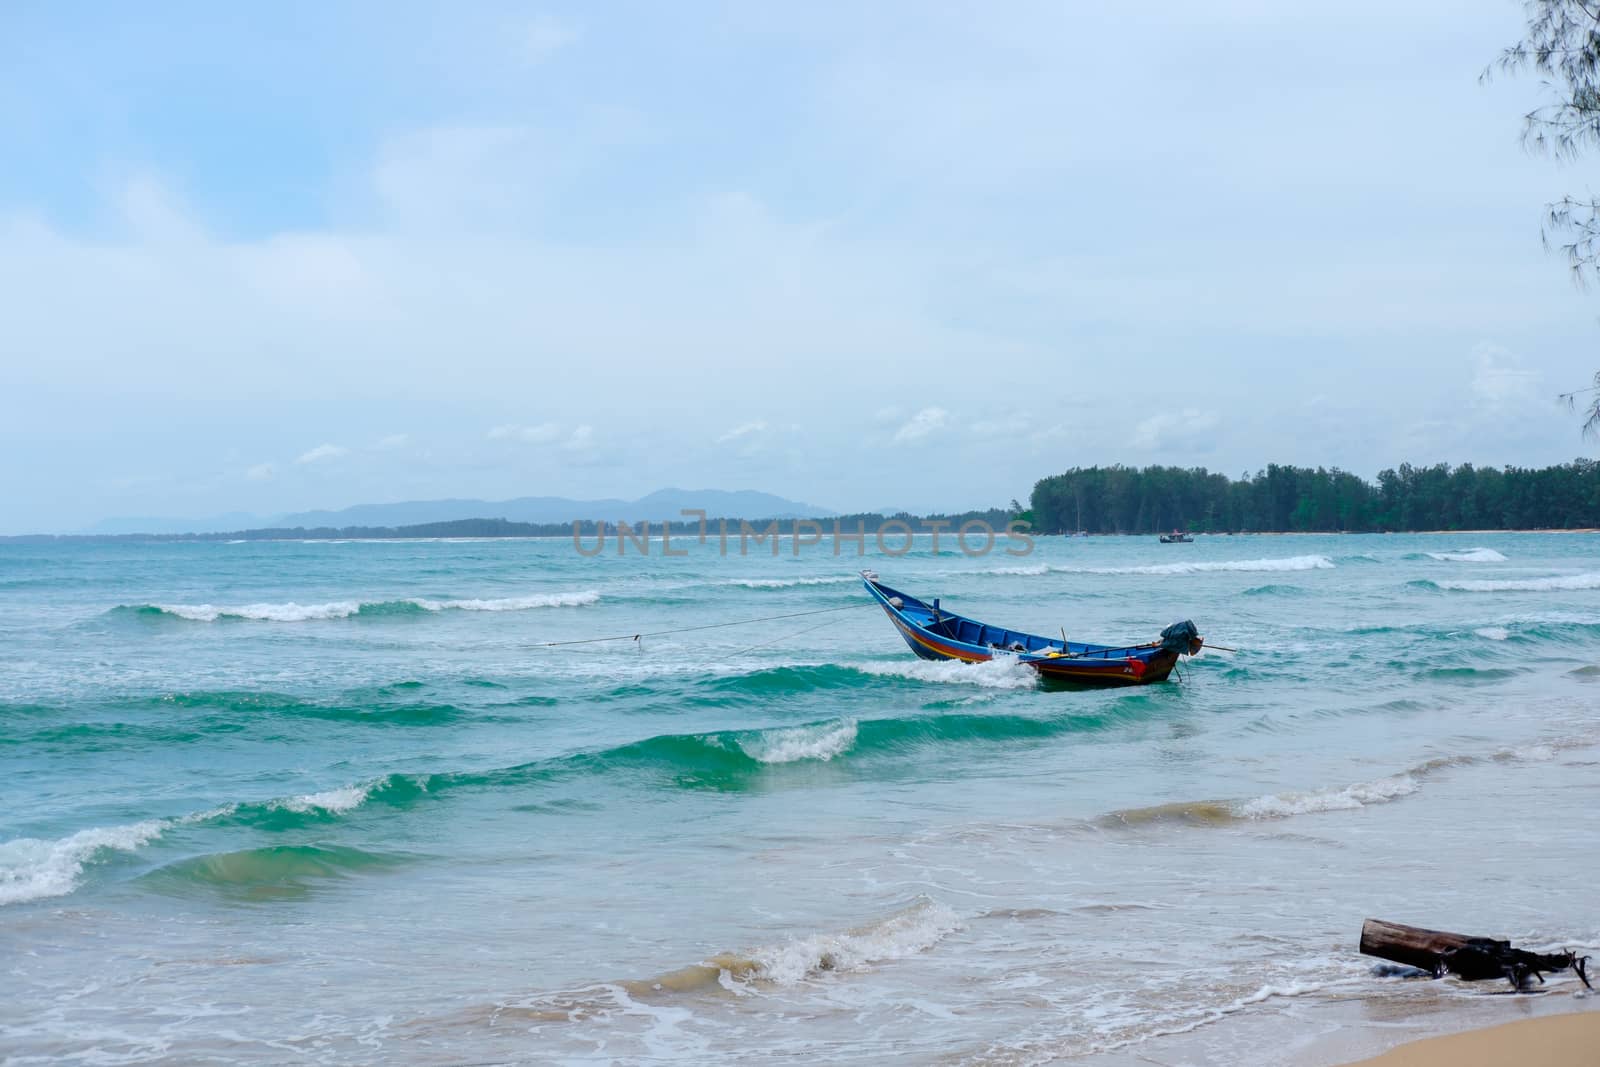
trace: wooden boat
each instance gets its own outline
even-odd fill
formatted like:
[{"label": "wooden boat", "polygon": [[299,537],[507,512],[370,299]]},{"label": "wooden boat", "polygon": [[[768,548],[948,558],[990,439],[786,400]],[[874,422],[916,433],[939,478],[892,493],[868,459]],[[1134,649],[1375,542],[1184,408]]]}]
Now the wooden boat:
[{"label": "wooden boat", "polygon": [[994,626],[942,610],[937,598],[930,604],[882,584],[872,571],[863,571],[863,582],[915,654],[927,660],[957,660],[972,663],[1010,656],[1036,670],[1043,677],[1086,684],[1113,685],[1146,684],[1166,680],[1181,656],[1198,654],[1204,642],[1192,622],[1186,621],[1165,628],[1157,641],[1130,645],[1102,645],[1065,641]]},{"label": "wooden boat", "polygon": [[1160,543],[1166,544],[1175,543],[1192,543],[1194,539],[1191,535],[1175,530],[1170,534],[1163,534],[1159,535]]}]

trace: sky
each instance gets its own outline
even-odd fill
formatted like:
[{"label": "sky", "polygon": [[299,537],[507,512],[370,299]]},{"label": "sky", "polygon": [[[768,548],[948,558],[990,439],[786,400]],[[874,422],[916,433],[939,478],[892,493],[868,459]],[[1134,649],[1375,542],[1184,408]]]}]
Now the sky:
[{"label": "sky", "polygon": [[1543,204],[1590,190],[1597,159],[1561,165],[1520,148],[1521,116],[1541,100],[1537,80],[1479,77],[1524,25],[1514,0],[1293,5],[1257,0],[968,4],[514,4],[352,3],[65,5],[13,0],[0,12],[0,533],[77,530],[107,516],[255,515],[430,497],[636,497],[663,486],[760,489],[833,509],[949,510],[1026,499],[1036,479],[1077,465],[1173,463],[1241,474],[1272,462],[1343,467],[1369,477],[1401,462],[1542,465],[1597,453],[1555,394],[1588,384],[1599,364],[1600,293],[1578,289],[1539,238]]}]

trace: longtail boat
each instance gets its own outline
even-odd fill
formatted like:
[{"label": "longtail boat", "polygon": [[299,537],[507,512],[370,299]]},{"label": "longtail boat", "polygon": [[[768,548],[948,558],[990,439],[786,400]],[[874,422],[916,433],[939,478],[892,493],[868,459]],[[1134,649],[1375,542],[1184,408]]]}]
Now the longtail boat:
[{"label": "longtail boat", "polygon": [[882,584],[872,571],[863,571],[862,581],[916,655],[926,660],[958,660],[971,663],[1009,657],[1036,670],[1042,677],[1085,684],[1112,685],[1147,684],[1166,680],[1182,655],[1196,655],[1204,643],[1192,620],[1169,625],[1156,641],[1129,645],[1103,645],[1066,641],[995,626],[943,610],[937,597],[931,604]]}]

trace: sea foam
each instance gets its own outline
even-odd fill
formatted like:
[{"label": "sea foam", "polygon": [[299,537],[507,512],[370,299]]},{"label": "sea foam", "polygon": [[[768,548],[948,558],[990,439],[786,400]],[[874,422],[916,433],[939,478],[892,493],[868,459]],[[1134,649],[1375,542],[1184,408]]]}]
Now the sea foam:
[{"label": "sea foam", "polygon": [[889,663],[864,663],[856,665],[864,672],[873,675],[904,678],[924,682],[959,684],[998,689],[1018,689],[1038,687],[1040,678],[1035,670],[1012,656],[998,656],[986,662],[968,663],[956,660],[944,661],[917,660]]},{"label": "sea foam", "polygon": [[315,793],[305,794],[271,802],[268,806],[301,814],[319,810],[333,814],[341,814],[355,809],[366,801],[377,783],[370,783],[362,785],[351,785]]},{"label": "sea foam", "polygon": [[463,599],[441,600],[414,599],[409,602],[429,611],[459,610],[470,611],[517,611],[553,607],[573,607],[590,605],[599,601],[600,597],[596,591],[585,591],[551,594],[540,594],[518,597],[487,599]]},{"label": "sea foam", "polygon": [[1507,562],[1507,557],[1499,552],[1492,549],[1482,547],[1450,552],[1429,552],[1425,554],[1436,561],[1451,562],[1486,563]]},{"label": "sea foam", "polygon": [[706,961],[739,981],[763,981],[786,987],[827,973],[864,970],[874,963],[905,958],[925,951],[962,926],[961,920],[948,906],[925,899],[882,920],[844,932],[818,934],[759,949],[747,954],[725,954]]},{"label": "sea foam", "polygon": [[84,867],[105,852],[133,852],[161,835],[173,823],[165,820],[148,820],[122,826],[90,828],[56,840],[22,838],[0,843],[0,906],[65,895],[74,891],[80,883]]},{"label": "sea foam", "polygon": [[1431,584],[1442,590],[1470,592],[1556,592],[1600,589],[1600,572],[1585,573],[1524,579],[1480,580],[1434,580]]},{"label": "sea foam", "polygon": [[517,611],[542,608],[586,606],[600,601],[599,593],[591,590],[488,599],[456,599],[440,600],[421,598],[387,601],[336,601],[316,604],[284,603],[258,603],[235,606],[219,606],[211,604],[151,604],[131,608],[135,612],[165,615],[192,621],[207,622],[230,619],[289,623],[341,619],[359,615],[391,615],[414,611],[439,612],[449,610],[476,611]]},{"label": "sea foam", "polygon": [[765,764],[779,764],[807,760],[827,761],[851,748],[857,739],[858,728],[855,719],[790,728],[772,729],[738,742],[740,747],[751,757]]},{"label": "sea foam", "polygon": [[1419,785],[1415,777],[1408,773],[1339,788],[1300,793],[1286,793],[1263,796],[1235,805],[1234,810],[1238,816],[1249,819],[1280,818],[1303,814],[1357,809],[1371,805],[1384,803],[1416,793]]},{"label": "sea foam", "polygon": [[753,589],[775,589],[797,587],[854,583],[860,580],[855,575],[847,576],[826,576],[780,579],[734,579],[727,582],[728,585]]}]

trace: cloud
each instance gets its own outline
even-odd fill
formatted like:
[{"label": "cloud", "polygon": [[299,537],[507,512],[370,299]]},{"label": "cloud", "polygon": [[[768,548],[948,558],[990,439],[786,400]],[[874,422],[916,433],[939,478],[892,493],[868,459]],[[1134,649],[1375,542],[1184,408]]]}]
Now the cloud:
[{"label": "cloud", "polygon": [[1529,399],[1535,394],[1541,375],[1524,367],[1520,358],[1498,345],[1485,341],[1475,346],[1474,353],[1476,366],[1469,386],[1477,402],[1484,406],[1496,408]]},{"label": "cloud", "polygon": [[767,429],[767,422],[759,420],[742,424],[729,430],[716,439],[716,444],[726,444],[752,435],[761,433]]},{"label": "cloud", "polygon": [[541,14],[531,19],[525,28],[522,38],[523,55],[532,63],[543,62],[556,52],[576,41],[580,35],[576,29],[549,15]]},{"label": "cloud", "polygon": [[589,450],[592,446],[594,434],[591,426],[586,424],[578,426],[561,446],[564,450],[572,452],[581,452]]},{"label": "cloud", "polygon": [[561,427],[553,422],[529,426],[509,425],[496,426],[488,432],[489,438],[496,440],[508,440],[536,444],[549,443],[559,438],[562,432]]},{"label": "cloud", "polygon": [[312,464],[341,457],[348,453],[348,449],[334,444],[325,443],[303,453],[294,461],[298,464]]},{"label": "cloud", "polygon": [[904,444],[918,441],[941,429],[946,425],[948,414],[944,409],[937,407],[928,407],[919,411],[896,431],[893,438],[894,444]]},{"label": "cloud", "polygon": [[378,441],[376,447],[382,450],[389,450],[403,447],[410,442],[409,434],[399,433],[385,436]]},{"label": "cloud", "polygon": [[1188,408],[1180,412],[1158,414],[1141,421],[1136,428],[1132,443],[1135,447],[1147,450],[1180,450],[1200,452],[1210,452],[1215,446],[1215,430],[1221,422],[1217,412]]},{"label": "cloud", "polygon": [[270,462],[263,462],[249,468],[246,472],[246,478],[255,481],[261,481],[270,480],[276,474],[276,466]]}]

